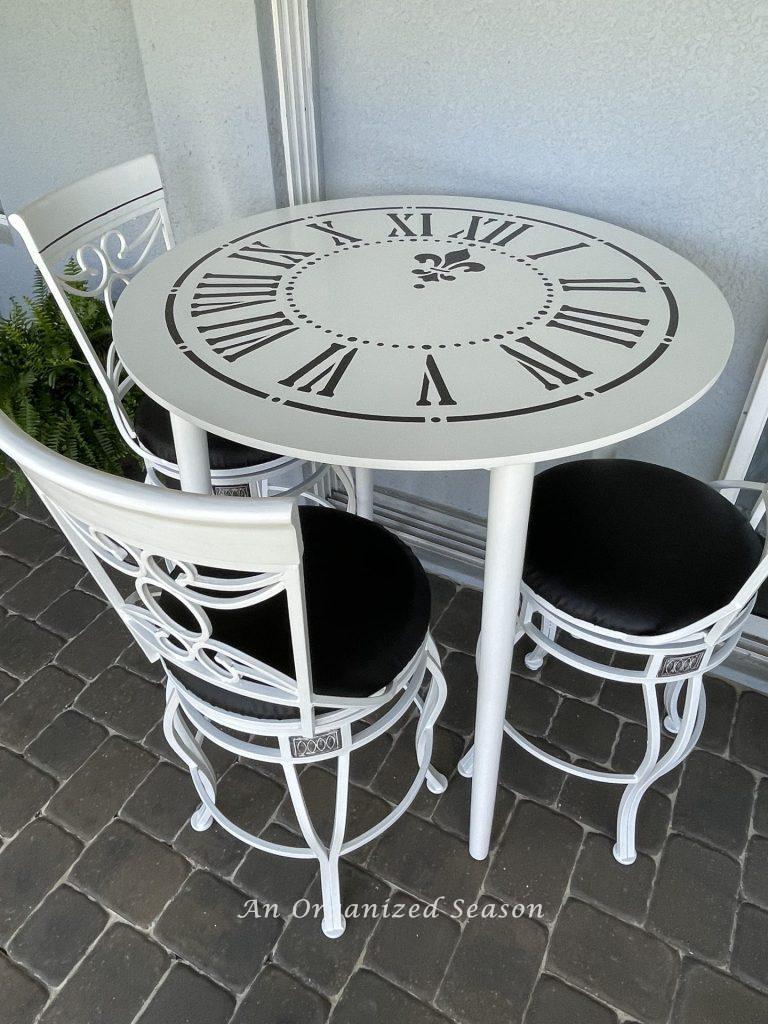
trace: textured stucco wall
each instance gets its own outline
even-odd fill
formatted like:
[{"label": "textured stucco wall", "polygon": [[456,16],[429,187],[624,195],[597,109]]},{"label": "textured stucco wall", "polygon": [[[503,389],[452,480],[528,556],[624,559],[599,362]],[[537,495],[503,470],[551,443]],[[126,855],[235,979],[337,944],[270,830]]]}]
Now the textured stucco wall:
[{"label": "textured stucco wall", "polygon": [[[437,192],[500,197],[564,208],[606,219],[649,235],[693,260],[719,284],[734,309],[738,336],[731,363],[715,389],[696,406],[667,425],[622,445],[619,452],[666,463],[705,476],[717,473],[768,331],[768,190],[765,171],[768,98],[768,4],[760,0],[645,0],[408,0],[317,0],[322,129],[328,197],[391,192]],[[478,476],[453,474],[388,481],[481,512],[486,483]]]},{"label": "textured stucco wall", "polygon": [[[155,149],[155,136],[134,29],[129,0],[111,0],[101,3],[72,0],[64,3],[30,0],[16,4],[5,1],[2,5],[0,40],[0,87],[3,143],[0,149],[0,198],[7,213],[48,191],[100,169]],[[31,264],[19,239],[13,246],[0,245],[0,313],[6,308],[8,297],[28,292],[32,279]]]}]

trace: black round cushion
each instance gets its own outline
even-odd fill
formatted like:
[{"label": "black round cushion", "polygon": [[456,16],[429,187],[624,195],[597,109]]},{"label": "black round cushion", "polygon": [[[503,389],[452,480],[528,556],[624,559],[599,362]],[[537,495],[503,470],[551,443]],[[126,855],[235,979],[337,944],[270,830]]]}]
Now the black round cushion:
[{"label": "black round cushion", "polygon": [[[344,512],[321,507],[303,506],[299,511],[304,547],[303,564],[312,675],[315,694],[365,698],[387,685],[404,669],[424,640],[429,624],[431,600],[427,575],[410,549],[393,534],[369,521]],[[214,637],[292,676],[294,667],[285,594],[280,595],[252,607],[232,611],[208,610]],[[192,674],[171,665],[172,674],[188,688],[208,702],[228,710],[261,717],[281,718],[297,716],[296,708],[252,700],[207,683]],[[178,615],[179,605],[175,600],[161,599],[170,615]]]},{"label": "black round cushion", "polygon": [[[138,401],[133,421],[133,425],[139,440],[151,453],[173,464],[177,462],[169,412],[145,394]],[[210,467],[215,470],[241,469],[263,464],[279,457],[274,454],[245,446],[234,441],[208,433],[208,444]]]},{"label": "black round cushion", "polygon": [[761,559],[762,541],[737,508],[706,484],[674,470],[633,460],[587,460],[562,464],[535,477],[524,573],[525,582],[535,593],[560,610],[576,618],[607,629],[643,636],[662,634],[683,628],[718,610],[732,599]]}]

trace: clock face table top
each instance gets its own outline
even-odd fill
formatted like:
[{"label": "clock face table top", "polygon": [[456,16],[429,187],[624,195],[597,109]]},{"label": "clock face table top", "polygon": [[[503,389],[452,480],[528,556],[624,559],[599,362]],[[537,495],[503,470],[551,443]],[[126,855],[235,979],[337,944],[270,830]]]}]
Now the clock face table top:
[{"label": "clock face table top", "polygon": [[733,340],[733,319],[721,292],[698,268],[663,246],[625,229],[575,214],[506,201],[438,196],[399,196],[329,201],[262,213],[209,231],[158,257],[128,287],[115,308],[114,336],[118,352],[134,380],[163,406],[208,430],[259,448],[329,463],[396,469],[465,469],[535,461],[592,450],[650,429],[691,405],[714,383],[725,365]]}]

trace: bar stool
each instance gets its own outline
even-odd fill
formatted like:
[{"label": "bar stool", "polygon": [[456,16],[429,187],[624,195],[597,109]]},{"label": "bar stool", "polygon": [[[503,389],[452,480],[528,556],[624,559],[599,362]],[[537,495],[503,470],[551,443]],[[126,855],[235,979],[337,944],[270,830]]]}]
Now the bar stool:
[{"label": "bar stool", "polygon": [[[0,447],[19,465],[147,657],[162,662],[167,678],[164,729],[169,744],[187,766],[201,802],[190,821],[195,830],[208,829],[214,821],[244,843],[273,854],[319,861],[324,911],[322,927],[327,937],[340,937],[345,927],[339,885],[339,859],[378,836],[403,814],[424,784],[433,792],[443,792],[447,780],[430,766],[434,724],[447,696],[439,656],[429,632],[430,592],[425,572],[408,547],[382,527],[345,512],[273,498],[269,502],[190,494],[117,478],[77,464],[43,447],[0,413]],[[282,845],[250,833],[224,814],[217,800],[218,780],[203,747],[208,741],[245,761],[281,767],[305,845]],[[358,835],[346,836],[350,757],[414,709],[418,710],[415,737],[417,769],[404,798],[378,822]],[[298,775],[303,765],[334,762],[335,804],[331,838],[324,841],[313,824]]]},{"label": "bar stool", "polygon": [[[556,768],[585,779],[623,786],[613,856],[624,865],[636,859],[635,828],[641,797],[656,780],[679,764],[695,746],[705,720],[704,674],[721,664],[734,648],[768,571],[766,544],[756,530],[766,515],[766,486],[760,483],[725,481],[709,485],[673,470],[632,460],[587,460],[560,465],[538,475],[534,483],[517,638],[526,633],[537,645],[526,657],[526,667],[537,671],[549,655],[577,669],[619,684],[642,687],[647,724],[646,752],[635,772],[620,774],[579,767],[539,749],[506,721],[504,732],[535,757]],[[576,653],[558,639],[560,633],[605,650],[635,656],[639,667],[624,668]],[[660,756],[662,726],[675,737],[668,750]],[[459,764],[461,774],[472,775],[473,750]],[[745,514],[733,501],[739,493],[750,501]],[[663,709],[660,713],[657,689],[663,683]]]}]

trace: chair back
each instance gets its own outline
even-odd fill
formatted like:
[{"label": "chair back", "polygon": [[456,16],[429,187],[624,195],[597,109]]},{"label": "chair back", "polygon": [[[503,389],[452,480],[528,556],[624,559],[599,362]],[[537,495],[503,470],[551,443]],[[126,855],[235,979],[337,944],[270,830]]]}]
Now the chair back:
[{"label": "chair back", "polygon": [[[213,685],[253,699],[297,708],[301,735],[313,736],[314,710],[303,581],[301,533],[296,503],[281,499],[247,502],[235,497],[195,495],[124,480],[78,464],[42,446],[0,412],[0,448],[19,465],[119,615],[151,661],[159,658]],[[207,610],[234,611],[276,598],[285,593],[295,671],[294,678],[216,639]],[[127,597],[115,577],[122,575],[133,582]]]},{"label": "chair back", "polygon": [[104,393],[117,426],[127,443],[140,455],[145,454],[137,444],[133,428],[121,401],[133,385],[112,344],[104,365],[99,359],[68,296],[89,297],[103,301],[111,317],[119,294],[132,277],[148,263],[153,255],[172,247],[173,240],[159,168],[153,155],[149,154],[108,169],[43,196],[9,216],[9,222],[20,235],[69,326]]}]

